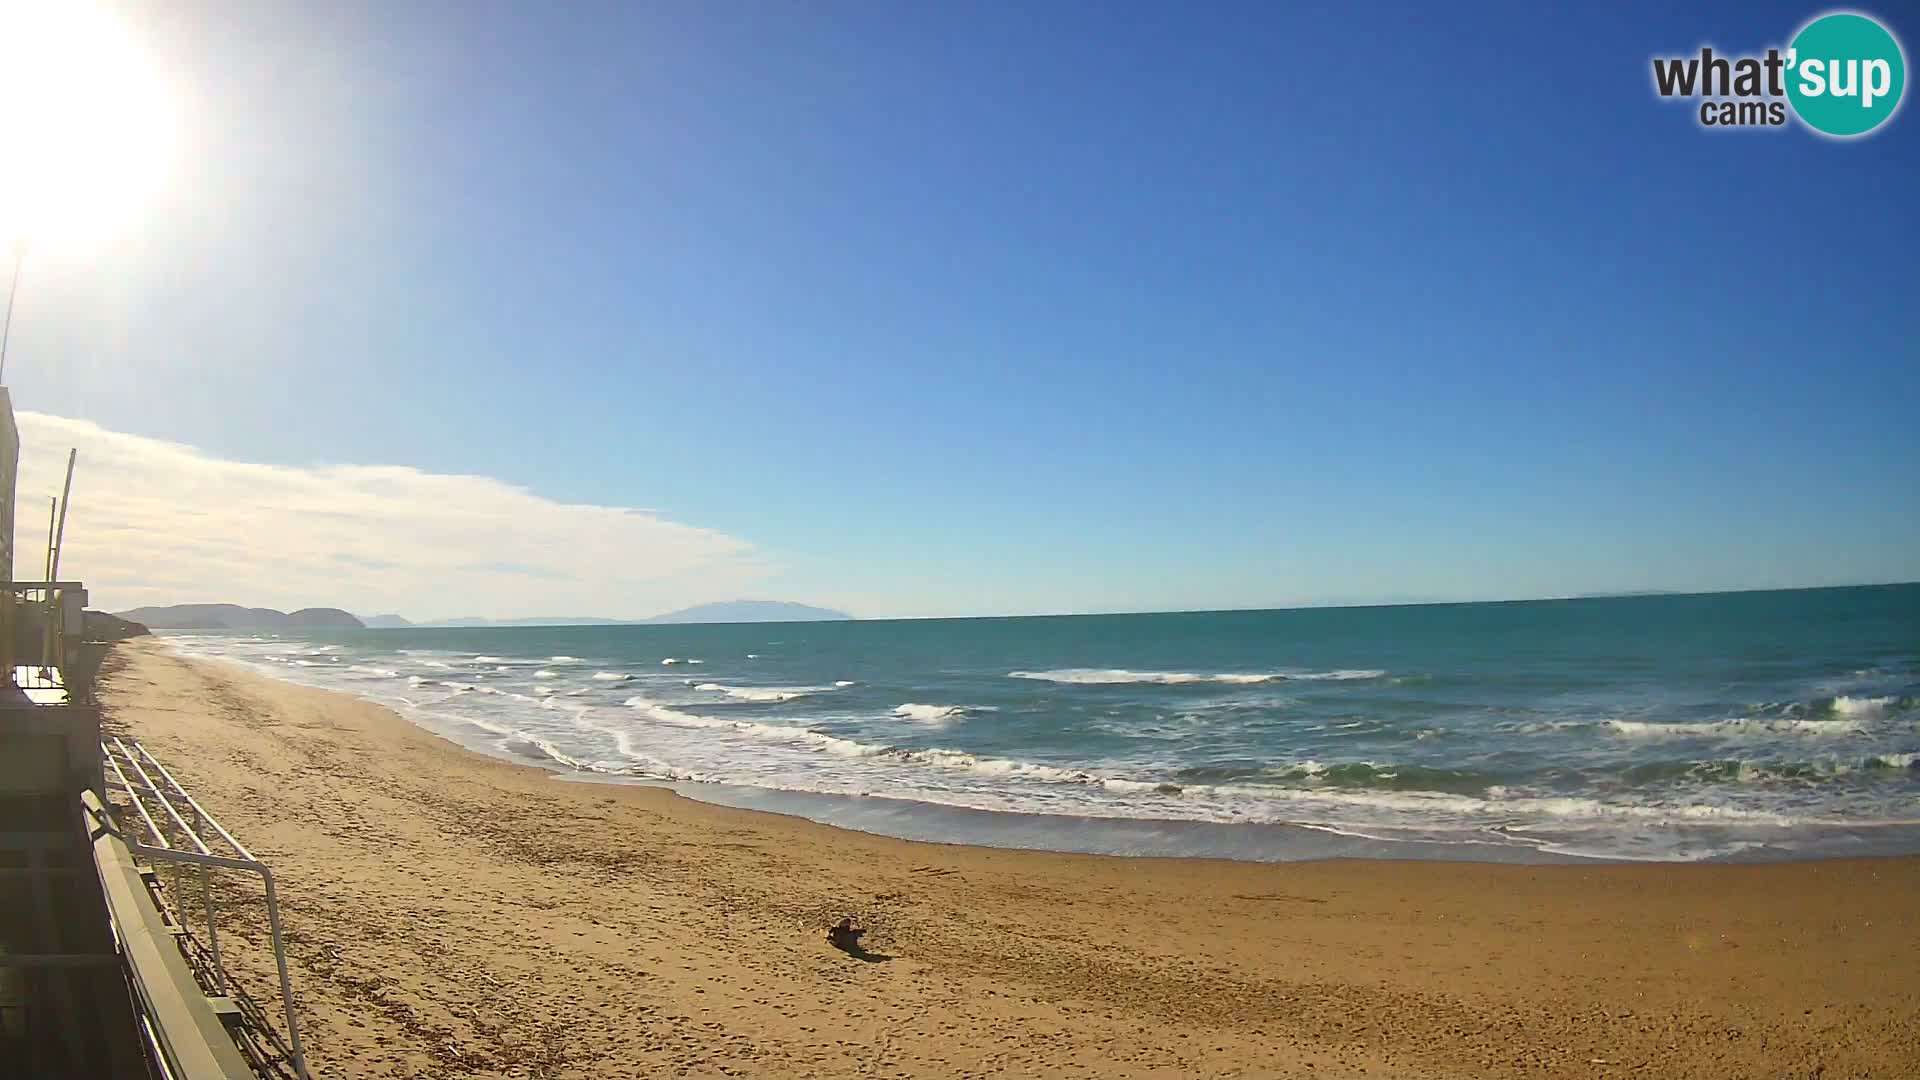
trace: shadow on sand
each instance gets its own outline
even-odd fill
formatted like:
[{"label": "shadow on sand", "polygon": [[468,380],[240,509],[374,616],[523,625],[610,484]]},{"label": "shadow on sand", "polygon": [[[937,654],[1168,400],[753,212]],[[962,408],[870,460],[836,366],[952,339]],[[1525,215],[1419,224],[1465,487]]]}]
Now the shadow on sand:
[{"label": "shadow on sand", "polygon": [[841,951],[854,958],[867,963],[878,963],[890,961],[894,959],[893,955],[871,952],[856,944],[850,945],[836,945]]}]

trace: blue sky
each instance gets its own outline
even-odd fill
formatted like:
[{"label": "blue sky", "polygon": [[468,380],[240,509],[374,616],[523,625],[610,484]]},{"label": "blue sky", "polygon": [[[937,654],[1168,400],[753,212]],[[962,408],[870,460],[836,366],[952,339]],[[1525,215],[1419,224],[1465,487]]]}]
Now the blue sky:
[{"label": "blue sky", "polygon": [[[209,460],[286,467],[404,465],[427,475],[485,476],[560,504],[632,507],[751,546],[751,567],[613,594],[592,615],[743,594],[819,602],[869,616],[1123,610],[1822,584],[1920,578],[1920,321],[1914,302],[1920,144],[1911,107],[1875,136],[1842,145],[1800,130],[1712,133],[1651,91],[1649,56],[1782,45],[1816,7],[1325,6],[1074,4],[448,4],[187,7],[127,18],[180,95],[182,162],[148,216],[90,258],[30,260],[7,375],[19,407],[197,448]],[[434,593],[308,599],[423,614],[547,615],[477,570]],[[540,565],[549,540],[519,551],[474,528],[475,565]],[[564,573],[645,577],[645,550]],[[202,585],[186,580],[137,589],[142,602]],[[1883,11],[1911,51],[1920,23]]]}]

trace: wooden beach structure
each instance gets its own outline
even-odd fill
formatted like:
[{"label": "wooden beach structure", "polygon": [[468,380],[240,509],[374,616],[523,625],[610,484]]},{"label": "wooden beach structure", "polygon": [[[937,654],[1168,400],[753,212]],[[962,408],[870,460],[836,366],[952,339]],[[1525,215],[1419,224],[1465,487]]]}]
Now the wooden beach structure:
[{"label": "wooden beach structure", "polygon": [[[240,1080],[255,1077],[307,1078],[287,970],[273,874],[138,742],[104,732],[92,685],[108,644],[89,640],[85,587],[80,581],[58,579],[65,501],[50,527],[47,559],[38,577],[17,579],[15,534],[20,443],[10,393],[0,386],[0,1076]],[[220,955],[222,902],[255,910],[260,897],[279,976],[276,999],[265,1007],[228,975]]]}]

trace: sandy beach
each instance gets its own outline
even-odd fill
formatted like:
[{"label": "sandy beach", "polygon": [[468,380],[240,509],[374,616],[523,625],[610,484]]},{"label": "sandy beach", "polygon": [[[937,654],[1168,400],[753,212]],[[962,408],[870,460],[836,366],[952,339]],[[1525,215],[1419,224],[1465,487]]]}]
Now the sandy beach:
[{"label": "sandy beach", "polygon": [[[466,751],[369,702],[177,657],[158,641],[118,645],[100,684],[109,724],[142,740],[278,873],[300,1011],[316,1075],[330,1077],[1528,1076],[1910,1076],[1920,1060],[1920,858],[1845,860],[1750,866],[1629,865],[1547,867],[1360,861],[1275,865],[1049,854],[910,843],[688,800],[663,789],[577,783]],[[223,895],[228,963],[263,1000],[274,986],[257,897],[237,880]],[[870,926],[868,962],[829,949],[822,930],[843,914]]]}]

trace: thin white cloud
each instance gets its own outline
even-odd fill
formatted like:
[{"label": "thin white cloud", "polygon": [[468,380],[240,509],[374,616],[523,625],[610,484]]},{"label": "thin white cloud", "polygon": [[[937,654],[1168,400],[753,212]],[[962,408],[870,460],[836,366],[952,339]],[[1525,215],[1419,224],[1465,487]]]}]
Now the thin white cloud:
[{"label": "thin white cloud", "polygon": [[23,411],[17,416],[22,442],[16,517],[16,579],[38,579],[43,571],[48,498],[59,493],[69,447],[80,452],[62,555],[61,578],[87,582],[94,606],[116,611],[148,604],[224,601],[284,609],[335,605],[363,615],[396,611],[411,617],[589,615],[634,617],[741,594],[768,571],[748,542],[723,533],[666,520],[654,512],[622,507],[562,503],[488,477],[429,473],[403,466],[279,466],[220,459],[187,445],[110,431],[85,421]]}]

